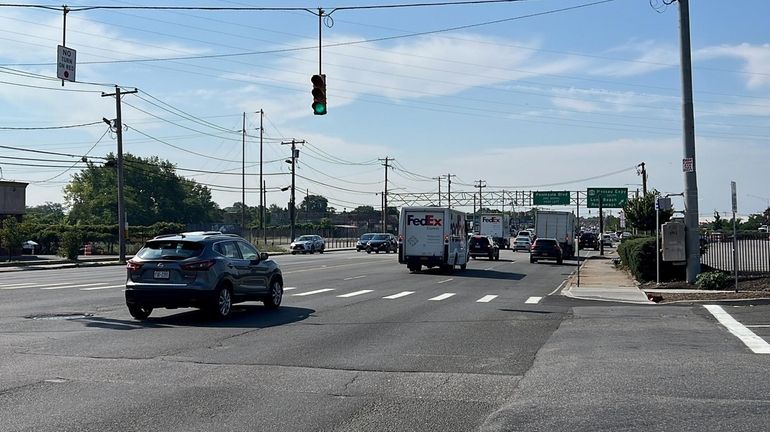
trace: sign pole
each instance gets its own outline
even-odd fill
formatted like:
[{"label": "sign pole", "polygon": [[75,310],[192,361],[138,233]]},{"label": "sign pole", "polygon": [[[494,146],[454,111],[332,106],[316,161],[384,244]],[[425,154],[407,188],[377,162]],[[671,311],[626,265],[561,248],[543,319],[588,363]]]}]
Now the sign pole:
[{"label": "sign pole", "polygon": [[[579,237],[575,241],[575,247],[577,252],[576,257],[577,255],[577,287],[580,287],[580,271],[581,265],[580,258]],[[578,232],[580,228],[580,207],[579,203],[580,197],[580,191],[576,191],[576,206],[577,210],[576,214],[578,226]]]},{"label": "sign pole", "polygon": [[659,219],[660,203],[659,198],[656,198],[655,206],[656,216],[656,286],[660,284],[660,240],[659,227],[660,229]]},{"label": "sign pole", "polygon": [[737,221],[736,217],[737,209],[737,193],[736,182],[732,181],[731,183],[732,203],[733,227],[733,254],[734,276],[735,292],[738,293],[738,264],[737,241]]}]

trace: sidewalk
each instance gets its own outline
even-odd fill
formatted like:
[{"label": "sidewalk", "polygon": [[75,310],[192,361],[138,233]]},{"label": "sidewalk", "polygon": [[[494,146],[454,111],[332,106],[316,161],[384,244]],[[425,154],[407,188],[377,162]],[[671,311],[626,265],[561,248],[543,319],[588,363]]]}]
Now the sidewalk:
[{"label": "sidewalk", "polygon": [[568,279],[565,287],[561,293],[566,296],[579,299],[620,302],[638,304],[656,304],[648,300],[647,296],[638,286],[636,282],[627,272],[614,268],[613,259],[618,258],[617,251],[605,251],[605,256],[592,256],[583,261],[580,271],[580,286],[578,286],[578,276],[576,271]]}]

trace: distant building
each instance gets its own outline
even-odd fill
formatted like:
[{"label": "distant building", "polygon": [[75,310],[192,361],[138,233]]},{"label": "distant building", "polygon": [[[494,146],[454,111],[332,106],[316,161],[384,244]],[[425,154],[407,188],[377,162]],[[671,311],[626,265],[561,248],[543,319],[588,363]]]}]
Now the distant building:
[{"label": "distant building", "polygon": [[0,181],[0,219],[3,219],[12,216],[18,219],[26,212],[26,188],[28,183],[9,181]]}]

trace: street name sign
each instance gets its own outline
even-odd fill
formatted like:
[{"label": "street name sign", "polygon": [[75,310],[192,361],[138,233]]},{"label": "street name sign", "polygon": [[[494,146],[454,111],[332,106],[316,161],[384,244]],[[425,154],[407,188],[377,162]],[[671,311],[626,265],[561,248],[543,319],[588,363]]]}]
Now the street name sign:
[{"label": "street name sign", "polygon": [[76,58],[76,50],[59,45],[57,45],[57,77],[60,79],[75,82]]},{"label": "street name sign", "polygon": [[570,191],[534,191],[533,194],[533,205],[570,205]]},{"label": "street name sign", "polygon": [[599,208],[599,197],[601,197],[601,203],[603,208],[620,208],[624,207],[628,199],[628,188],[587,188],[587,208]]}]

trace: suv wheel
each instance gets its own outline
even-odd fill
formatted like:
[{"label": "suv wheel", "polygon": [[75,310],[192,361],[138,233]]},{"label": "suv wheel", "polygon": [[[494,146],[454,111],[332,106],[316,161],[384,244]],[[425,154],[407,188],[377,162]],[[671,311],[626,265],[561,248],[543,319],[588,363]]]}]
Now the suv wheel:
[{"label": "suv wheel", "polygon": [[215,317],[219,319],[223,319],[229,316],[232,310],[232,294],[230,288],[226,286],[220,286],[217,292],[214,303],[211,306],[211,312]]},{"label": "suv wheel", "polygon": [[275,309],[279,307],[281,303],[283,295],[283,285],[281,280],[276,278],[271,282],[270,287],[270,292],[268,296],[263,301],[265,307],[269,309]]},{"label": "suv wheel", "polygon": [[137,320],[146,320],[152,312],[153,308],[132,304],[127,305],[130,315]]}]

